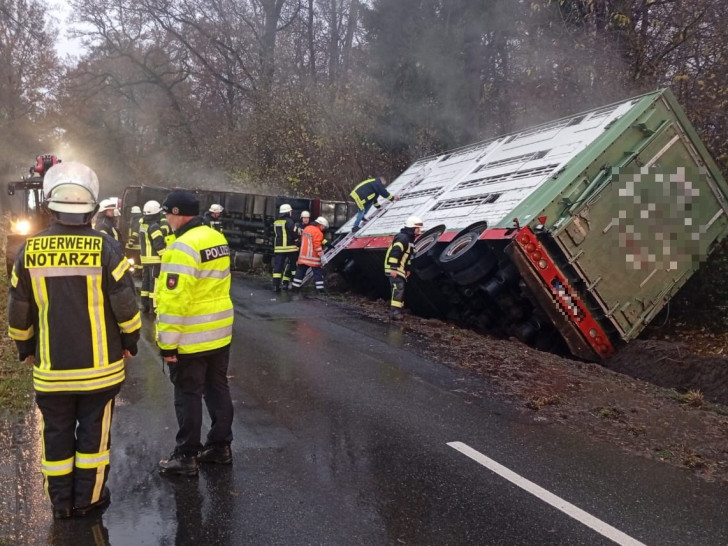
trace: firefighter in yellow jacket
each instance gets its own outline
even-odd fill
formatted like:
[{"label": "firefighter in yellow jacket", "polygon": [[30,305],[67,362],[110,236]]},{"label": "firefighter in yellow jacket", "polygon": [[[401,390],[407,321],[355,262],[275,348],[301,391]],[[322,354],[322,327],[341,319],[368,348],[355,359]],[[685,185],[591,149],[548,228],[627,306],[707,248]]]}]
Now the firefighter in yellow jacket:
[{"label": "firefighter in yellow jacket", "polygon": [[143,216],[140,226],[140,259],[142,266],[141,302],[142,310],[146,313],[154,311],[156,304],[155,299],[156,285],[160,270],[161,256],[165,251],[170,233],[169,227],[163,228],[161,218],[162,210],[160,205],[155,199],[146,202],[142,210]]},{"label": "firefighter in yellow jacket", "polygon": [[410,268],[414,250],[414,242],[420,234],[424,222],[417,216],[411,216],[406,219],[403,227],[393,239],[385,255],[384,270],[385,275],[389,278],[391,291],[390,308],[390,320],[403,320],[402,310],[404,306],[405,286],[410,273]]},{"label": "firefighter in yellow jacket", "polygon": [[42,413],[42,472],[55,519],[85,515],[94,510],[105,508],[111,500],[106,484],[109,470],[110,431],[115,398],[125,377],[124,359],[136,354],[141,321],[128,264],[118,243],[107,235],[92,229],[90,223],[97,206],[98,179],[91,169],[81,163],[65,162],[50,168],[44,178],[43,190],[53,221],[47,229],[29,238],[19,252],[12,271],[8,312],[9,334],[16,342],[20,359],[33,364],[33,379],[37,405]]},{"label": "firefighter in yellow jacket", "polygon": [[[170,457],[159,462],[159,469],[162,474],[197,475],[199,463],[231,464],[232,460],[231,450],[233,411],[227,376],[234,313],[230,295],[230,251],[224,235],[205,224],[199,213],[199,202],[193,194],[184,190],[175,190],[168,195],[162,207],[177,238],[163,255],[157,295],[157,342],[163,358],[168,365],[174,389],[175,409],[179,427],[176,437],[176,446]],[[201,444],[202,396],[212,420],[205,444]]]}]

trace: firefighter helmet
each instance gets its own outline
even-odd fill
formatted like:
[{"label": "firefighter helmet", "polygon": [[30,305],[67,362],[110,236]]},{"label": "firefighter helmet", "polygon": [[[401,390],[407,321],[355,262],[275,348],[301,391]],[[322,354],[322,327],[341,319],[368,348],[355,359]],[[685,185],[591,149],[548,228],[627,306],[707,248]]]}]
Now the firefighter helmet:
[{"label": "firefighter helmet", "polygon": [[120,212],[118,208],[118,199],[113,197],[102,200],[99,204],[99,210],[103,211],[110,210],[114,210],[114,216],[120,216]]},{"label": "firefighter helmet", "polygon": [[327,219],[321,216],[317,218],[316,218],[315,222],[321,226],[323,226],[325,228],[329,228],[329,223]]},{"label": "firefighter helmet", "polygon": [[420,227],[420,229],[423,225],[423,222],[421,218],[413,215],[414,216],[410,216],[405,220],[404,227],[407,228],[411,228]]},{"label": "firefighter helmet", "polygon": [[130,212],[133,214],[141,214],[142,212],[141,208],[139,206],[135,205],[136,206],[132,206]]},{"label": "firefighter helmet", "polygon": [[155,200],[150,200],[145,203],[143,207],[143,215],[153,215],[158,214],[161,210],[161,206],[159,202]]},{"label": "firefighter helmet", "polygon": [[304,211],[301,212],[301,218],[310,218],[311,215],[309,211],[304,210]]},{"label": "firefighter helmet", "polygon": [[290,213],[292,212],[292,208],[290,204],[282,204],[279,209],[279,214],[285,214]]},{"label": "firefighter helmet", "polygon": [[54,164],[47,172],[43,181],[43,190],[48,209],[59,213],[84,214],[93,213],[96,209],[99,187],[99,183],[96,173],[86,165],[76,162],[67,162]]},{"label": "firefighter helmet", "polygon": [[209,209],[209,212],[214,213],[222,213],[224,209],[220,204],[212,204]]}]

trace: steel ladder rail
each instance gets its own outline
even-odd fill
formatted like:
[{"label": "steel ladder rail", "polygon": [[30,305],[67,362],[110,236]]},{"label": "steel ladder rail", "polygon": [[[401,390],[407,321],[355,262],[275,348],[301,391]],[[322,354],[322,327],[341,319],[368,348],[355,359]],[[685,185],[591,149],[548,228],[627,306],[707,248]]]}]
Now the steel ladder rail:
[{"label": "steel ladder rail", "polygon": [[[339,241],[322,256],[322,267],[328,263],[342,251],[346,249],[349,245],[356,237],[356,232],[350,231],[346,236]],[[432,168],[429,163],[423,166],[411,180],[401,187],[396,195],[400,195],[404,191],[419,183],[428,176]],[[387,200],[370,218],[364,220],[368,223],[382,215],[395,202]],[[309,268],[302,282],[301,287],[305,286],[308,281],[313,277],[313,271]]]}]

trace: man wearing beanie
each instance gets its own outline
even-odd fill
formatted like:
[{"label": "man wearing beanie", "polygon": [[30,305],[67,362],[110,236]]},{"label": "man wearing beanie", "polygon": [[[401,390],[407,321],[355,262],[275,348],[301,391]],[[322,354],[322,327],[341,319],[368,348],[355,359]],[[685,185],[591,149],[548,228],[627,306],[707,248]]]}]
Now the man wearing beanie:
[{"label": "man wearing beanie", "polygon": [[[179,428],[176,437],[176,446],[170,457],[159,462],[160,474],[197,475],[199,463],[232,464],[231,450],[233,410],[227,376],[234,311],[230,297],[230,268],[229,247],[224,236],[204,223],[199,215],[199,203],[194,194],[184,190],[174,190],[163,200],[162,209],[177,238],[163,255],[158,285],[157,304],[157,341],[162,357],[168,365],[174,389],[175,410]],[[212,420],[205,444],[201,443],[202,395]]]}]

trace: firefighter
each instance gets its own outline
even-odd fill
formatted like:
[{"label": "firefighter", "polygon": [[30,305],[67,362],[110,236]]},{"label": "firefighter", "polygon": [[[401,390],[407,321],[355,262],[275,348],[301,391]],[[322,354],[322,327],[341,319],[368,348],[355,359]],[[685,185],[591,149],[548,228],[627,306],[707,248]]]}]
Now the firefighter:
[{"label": "firefighter", "polygon": [[127,236],[127,248],[133,250],[140,251],[139,231],[142,220],[142,211],[140,207],[135,205],[130,208],[130,217]]},{"label": "firefighter", "polygon": [[156,284],[160,269],[161,257],[166,247],[166,234],[160,225],[162,208],[157,200],[150,200],[145,203],[142,210],[143,215],[140,227],[140,240],[141,244],[140,259],[142,266],[142,274],[141,297],[142,309],[146,314],[155,310],[155,294]]},{"label": "firefighter", "polygon": [[219,204],[212,204],[209,208],[205,213],[203,217],[205,223],[214,229],[222,233],[222,215],[224,208]]},{"label": "firefighter", "polygon": [[120,233],[115,224],[115,218],[121,215],[117,205],[117,200],[114,198],[103,199],[99,204],[99,211],[94,229],[106,233],[121,244],[122,244],[122,238]]},{"label": "firefighter", "polygon": [[[197,475],[199,463],[232,464],[231,450],[233,411],[227,376],[234,312],[230,296],[230,270],[229,247],[223,235],[205,224],[199,213],[199,203],[194,194],[184,190],[175,190],[166,197],[163,207],[177,239],[163,255],[158,294],[157,342],[164,360],[168,363],[170,379],[174,386],[174,404],[179,427],[176,437],[176,447],[170,457],[159,462],[159,469],[162,474]],[[202,395],[212,421],[205,445],[201,445]]]},{"label": "firefighter", "polygon": [[[283,288],[288,290],[290,281],[295,273],[295,269],[298,257],[298,252],[295,259],[287,259],[282,273]],[[300,222],[295,224],[296,238],[295,245],[300,251],[301,238],[301,234],[304,228],[310,224],[310,212],[305,210],[300,213]],[[324,246],[326,245],[327,241],[324,241]]]},{"label": "firefighter", "polygon": [[306,273],[310,266],[314,277],[317,292],[322,293],[325,289],[321,258],[324,252],[323,248],[324,232],[329,226],[328,221],[323,217],[318,217],[314,222],[305,228],[301,234],[301,247],[297,262],[297,266],[293,284],[294,291],[298,291],[301,287]]},{"label": "firefighter", "polygon": [[282,204],[279,209],[279,216],[274,222],[274,249],[273,268],[272,287],[275,292],[281,292],[281,282],[284,288],[288,289],[290,282],[290,272],[298,256],[299,249],[296,243],[299,234],[296,226],[291,216],[292,208],[290,204]]},{"label": "firefighter", "polygon": [[371,207],[381,208],[377,198],[381,197],[391,201],[398,200],[398,196],[390,194],[386,189],[387,181],[383,175],[379,177],[368,179],[360,183],[351,191],[350,195],[356,204],[359,210],[355,218],[354,224],[351,231],[355,233],[360,230],[359,226],[362,221],[366,224],[365,216]]},{"label": "firefighter", "polygon": [[309,211],[305,210],[301,212],[300,217],[299,231],[301,231],[307,226],[310,224],[310,217],[311,215]]},{"label": "firefighter", "polygon": [[404,305],[405,285],[410,273],[411,260],[414,248],[413,243],[420,234],[423,224],[422,220],[416,216],[410,216],[405,221],[403,228],[395,236],[386,253],[384,264],[384,273],[388,276],[391,289],[390,320],[403,320],[402,309]]},{"label": "firefighter", "polygon": [[83,516],[106,507],[110,501],[110,493],[106,485],[109,469],[110,432],[115,398],[125,377],[125,359],[136,354],[141,321],[128,264],[120,247],[107,236],[90,228],[98,193],[98,179],[91,169],[81,163],[65,162],[50,168],[44,179],[43,190],[52,221],[47,229],[28,239],[21,248],[12,270],[8,314],[9,333],[16,343],[20,359],[33,366],[33,379],[37,405],[42,415],[42,472],[55,519]]}]

